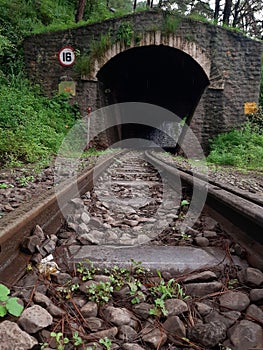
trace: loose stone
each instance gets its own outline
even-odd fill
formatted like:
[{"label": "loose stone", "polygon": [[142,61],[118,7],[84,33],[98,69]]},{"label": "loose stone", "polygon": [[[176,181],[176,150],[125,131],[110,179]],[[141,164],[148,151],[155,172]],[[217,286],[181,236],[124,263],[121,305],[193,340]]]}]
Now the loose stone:
[{"label": "loose stone", "polygon": [[209,245],[209,240],[207,238],[203,237],[196,237],[194,238],[194,242],[195,242],[197,246],[204,247],[210,246]]},{"label": "loose stone", "polygon": [[221,282],[214,281],[216,282],[197,283],[190,283],[185,285],[186,294],[189,294],[194,297],[202,297],[211,293],[217,292],[217,291],[221,290],[223,286]]},{"label": "loose stone", "polygon": [[131,321],[131,317],[129,312],[127,309],[123,308],[118,308],[111,306],[109,306],[105,308],[104,311],[105,320],[112,323],[117,326],[125,325],[129,325]]},{"label": "loose stone", "polygon": [[244,280],[242,282],[249,285],[249,286],[256,287],[260,286],[263,282],[263,273],[258,269],[250,267],[248,267],[245,271],[242,279]]},{"label": "loose stone", "polygon": [[238,292],[230,291],[220,296],[219,300],[220,306],[222,311],[231,310],[242,311],[246,309],[250,303],[250,301],[248,297],[245,293],[241,292]]},{"label": "loose stone", "polygon": [[86,303],[80,310],[84,318],[95,317],[97,316],[98,311],[98,307],[97,303],[91,301],[87,303]]},{"label": "loose stone", "polygon": [[33,347],[33,346],[38,344],[38,341],[27,333],[19,328],[17,324],[17,323],[6,320],[0,323],[0,346],[1,350],[20,349],[26,350],[34,348]]},{"label": "loose stone", "polygon": [[142,336],[143,341],[144,341],[152,346],[156,349],[158,349],[163,345],[164,345],[167,339],[167,335],[161,330],[158,328],[150,330],[149,327],[146,327],[142,332],[143,335]]},{"label": "loose stone", "polygon": [[203,271],[203,272],[196,274],[191,275],[188,277],[184,279],[184,283],[195,282],[201,282],[215,280],[217,277],[215,273],[211,271]]},{"label": "loose stone", "polygon": [[139,303],[141,304],[134,305],[133,308],[134,313],[141,318],[146,320],[150,315],[149,313],[151,308],[153,308],[153,305],[148,303]]},{"label": "loose stone", "polygon": [[118,328],[116,327],[111,327],[111,328],[93,333],[92,336],[93,337],[96,339],[106,338],[106,337],[110,339],[114,338],[118,333]]},{"label": "loose stone", "polygon": [[87,318],[87,327],[90,331],[94,332],[98,332],[101,328],[102,329],[104,325],[104,321],[99,318],[95,317],[89,317],[91,318]]},{"label": "loose stone", "polygon": [[252,289],[250,292],[250,300],[253,302],[263,302],[263,289]]},{"label": "loose stone", "polygon": [[168,335],[168,339],[169,337],[169,335],[174,335],[178,337],[185,337],[186,335],[186,331],[185,327],[183,323],[178,316],[170,316],[172,317],[168,317],[166,321],[163,324],[163,326]]},{"label": "loose stone", "polygon": [[24,310],[18,321],[18,323],[24,330],[30,334],[32,333],[36,333],[38,331],[51,325],[53,321],[52,317],[45,309],[38,305],[32,305],[34,306],[27,308],[29,309]]},{"label": "loose stone", "polygon": [[255,321],[260,323],[263,324],[263,313],[262,309],[255,305],[256,304],[252,304],[247,308],[246,313],[246,318],[251,321]]},{"label": "loose stone", "polygon": [[119,329],[118,338],[121,340],[127,341],[131,341],[135,339],[137,336],[137,332],[131,327],[127,325],[121,325]]},{"label": "loose stone", "polygon": [[179,299],[169,299],[165,301],[165,305],[166,309],[168,312],[168,317],[171,316],[176,316],[188,311],[188,307],[186,303],[183,301]]},{"label": "loose stone", "polygon": [[254,348],[262,348],[263,346],[263,339],[262,328],[258,325],[250,321],[246,320],[243,320],[236,324],[228,330],[228,335],[232,344],[234,345],[234,350],[248,350]]},{"label": "loose stone", "polygon": [[144,350],[144,348],[143,348],[137,344],[133,343],[126,343],[122,345],[123,350]]},{"label": "loose stone", "polygon": [[206,324],[198,324],[191,328],[190,329],[188,333],[188,337],[193,341],[199,342],[203,345],[207,347],[212,347],[219,344],[220,343],[225,340],[226,336],[226,326],[221,322],[217,321]]},{"label": "loose stone", "polygon": [[241,315],[241,313],[237,311],[232,311],[224,313],[224,315],[219,313],[215,310],[212,311],[212,312],[208,314],[205,318],[205,322],[208,323],[214,322],[218,321],[223,323],[224,325],[225,323],[226,329],[227,329],[233,325],[238,319]]}]

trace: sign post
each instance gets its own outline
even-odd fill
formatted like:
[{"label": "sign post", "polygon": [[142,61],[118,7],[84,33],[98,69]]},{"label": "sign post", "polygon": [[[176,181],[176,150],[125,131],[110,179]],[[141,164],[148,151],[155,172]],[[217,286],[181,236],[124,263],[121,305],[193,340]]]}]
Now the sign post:
[{"label": "sign post", "polygon": [[58,54],[58,58],[61,65],[67,67],[72,66],[75,62],[76,57],[74,51],[74,49],[70,46],[66,46],[62,48],[61,48]]},{"label": "sign post", "polygon": [[90,106],[88,106],[86,110],[87,111],[87,115],[88,121],[87,119],[88,124],[87,133],[87,149],[89,148],[90,136],[90,114],[92,110]]}]

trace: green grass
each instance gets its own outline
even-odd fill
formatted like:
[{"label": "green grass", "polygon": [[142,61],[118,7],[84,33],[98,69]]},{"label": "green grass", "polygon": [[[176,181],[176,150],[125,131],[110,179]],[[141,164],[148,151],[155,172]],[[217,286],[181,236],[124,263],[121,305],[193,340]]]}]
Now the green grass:
[{"label": "green grass", "polygon": [[70,105],[65,95],[56,96],[51,99],[45,97],[39,92],[32,88],[25,78],[14,79],[11,84],[1,84],[0,89],[0,164],[3,166],[14,165],[18,163],[25,163],[42,162],[57,152],[64,137],[69,129],[74,125],[79,113],[75,106]]},{"label": "green grass", "polygon": [[211,150],[209,155],[207,158],[208,163],[223,165],[233,166],[245,169],[258,170],[263,170],[263,133],[255,126],[250,122],[246,122],[240,130],[231,130],[230,132],[221,134],[212,140],[211,145]]}]

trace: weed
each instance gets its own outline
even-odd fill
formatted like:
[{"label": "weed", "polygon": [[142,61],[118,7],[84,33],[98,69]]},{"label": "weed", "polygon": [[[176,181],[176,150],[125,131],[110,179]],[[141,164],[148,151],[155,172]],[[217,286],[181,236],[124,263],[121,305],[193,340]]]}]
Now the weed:
[{"label": "weed", "polygon": [[189,240],[187,239],[191,238],[191,235],[185,234],[187,233],[182,232],[181,234],[181,238],[184,240]]},{"label": "weed", "polygon": [[176,283],[174,279],[171,279],[167,282],[164,281],[161,275],[160,271],[157,271],[158,277],[159,275],[160,280],[159,284],[154,286],[150,288],[150,292],[156,299],[154,300],[155,306],[154,308],[150,309],[150,314],[153,315],[160,316],[162,313],[165,317],[167,315],[167,311],[165,307],[165,300],[173,298],[178,298],[184,300],[188,299],[189,297],[190,296],[186,296],[182,288],[179,283]]},{"label": "weed", "polygon": [[55,333],[57,332],[51,332],[50,335],[51,337],[55,338],[57,349],[58,350],[63,350],[65,349],[65,345],[69,343],[70,342],[69,338],[65,337],[63,337],[63,333],[61,332]]},{"label": "weed", "polygon": [[130,46],[133,38],[134,36],[134,31],[130,22],[122,22],[119,27],[116,34],[116,42],[123,42],[126,46]]},{"label": "weed", "polygon": [[79,336],[78,331],[75,331],[73,335],[74,346],[78,346],[84,343],[83,342],[83,341],[81,337]]},{"label": "weed", "polygon": [[13,184],[1,183],[0,185],[0,189],[3,189],[12,188],[15,186]]},{"label": "weed", "polygon": [[180,25],[182,21],[182,17],[181,19],[180,17],[175,15],[171,15],[167,14],[168,15],[165,15],[163,24],[162,29],[163,32],[167,35],[175,33],[178,28]]},{"label": "weed", "polygon": [[238,279],[230,279],[228,282],[228,289],[232,289],[236,287],[235,286],[239,283]]},{"label": "weed", "polygon": [[14,316],[19,317],[21,314],[23,310],[23,306],[18,303],[18,298],[9,296],[10,292],[10,291],[5,285],[1,284],[0,285],[0,317],[3,317],[8,313]]},{"label": "weed", "polygon": [[168,312],[165,306],[165,302],[162,298],[158,298],[154,300],[155,306],[155,307],[149,310],[149,314],[155,316],[159,317],[163,314],[165,316],[169,315],[168,314]]},{"label": "weed", "polygon": [[105,338],[101,338],[99,341],[99,343],[103,345],[106,349],[106,350],[110,350],[111,348],[112,343],[110,339],[107,337],[103,337]]},{"label": "weed", "polygon": [[18,179],[18,181],[20,185],[20,186],[25,187],[30,183],[28,182],[33,182],[35,179],[35,177],[31,175],[29,176],[23,176]]},{"label": "weed", "polygon": [[72,297],[72,293],[77,290],[79,289],[79,284],[75,283],[77,284],[72,284],[68,286],[67,285],[60,287],[57,288],[57,291],[63,293],[65,295],[66,299],[70,299]]},{"label": "weed", "polygon": [[77,272],[79,272],[83,281],[90,280],[92,279],[94,274],[96,271],[92,262],[88,259],[86,259],[86,263],[85,265],[81,262],[77,264]]},{"label": "weed", "polygon": [[104,282],[100,281],[102,282],[94,283],[87,287],[86,292],[90,300],[94,301],[99,304],[107,303],[110,299],[112,296],[113,288],[110,282]]},{"label": "weed", "polygon": [[102,34],[98,40],[93,40],[90,45],[90,51],[87,53],[80,54],[80,52],[78,52],[78,53],[74,67],[74,68],[78,74],[83,75],[89,75],[91,72],[92,67],[95,61],[100,59],[104,54],[110,47],[112,44],[111,34],[111,30],[109,30],[107,34]]}]

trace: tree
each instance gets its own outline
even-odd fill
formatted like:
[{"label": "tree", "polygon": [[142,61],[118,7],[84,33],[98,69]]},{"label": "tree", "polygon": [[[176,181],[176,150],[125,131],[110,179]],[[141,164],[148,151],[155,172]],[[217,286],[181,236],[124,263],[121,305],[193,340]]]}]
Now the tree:
[{"label": "tree", "polygon": [[229,25],[230,18],[232,5],[232,0],[225,0],[225,4],[223,14],[223,24]]},{"label": "tree", "polygon": [[76,23],[82,20],[83,18],[86,4],[86,0],[79,0],[78,3],[75,19]]},{"label": "tree", "polygon": [[217,23],[218,21],[220,10],[220,0],[215,0],[215,4],[214,15],[214,19]]}]

